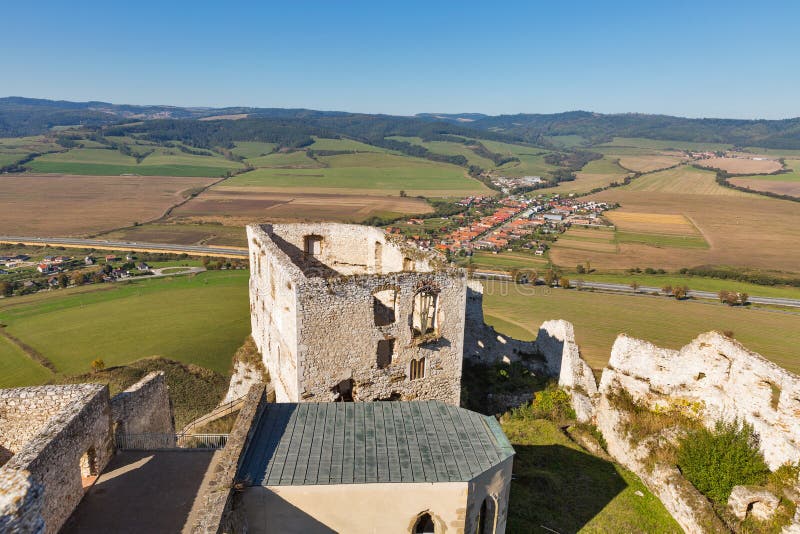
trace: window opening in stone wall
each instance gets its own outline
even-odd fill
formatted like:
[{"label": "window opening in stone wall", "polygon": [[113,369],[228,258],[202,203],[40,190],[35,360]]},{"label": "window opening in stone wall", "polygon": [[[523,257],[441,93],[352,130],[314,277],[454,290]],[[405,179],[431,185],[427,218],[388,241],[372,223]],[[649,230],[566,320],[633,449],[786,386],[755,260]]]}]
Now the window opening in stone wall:
[{"label": "window opening in stone wall", "polygon": [[396,292],[393,288],[376,292],[373,296],[373,302],[374,324],[377,326],[385,326],[393,324],[396,319],[396,315],[395,311],[396,305]]},{"label": "window opening in stone wall", "polygon": [[420,515],[415,524],[413,532],[415,534],[435,534],[435,526],[432,518],[429,513],[424,513]]},{"label": "window opening in stone wall", "polygon": [[407,257],[403,259],[403,271],[414,271],[414,261],[411,259]]},{"label": "window opening in stone wall", "polygon": [[317,235],[308,235],[304,237],[304,251],[307,256],[319,256],[321,253],[322,237]]},{"label": "window opening in stone wall", "polygon": [[347,379],[340,382],[331,389],[335,396],[335,402],[355,402],[354,387],[354,381],[351,379]]},{"label": "window opening in stone wall", "polygon": [[438,326],[436,322],[438,298],[438,292],[431,289],[424,289],[417,292],[414,296],[412,318],[412,328],[414,337],[420,337],[424,336],[435,335]]},{"label": "window opening in stone wall", "polygon": [[424,378],[425,374],[425,359],[424,357],[417,360],[412,360],[410,364],[410,373],[409,371],[410,379],[412,380]]},{"label": "window opening in stone wall", "polygon": [[90,487],[94,482],[99,474],[97,466],[97,457],[95,448],[91,447],[80,457],[79,464],[82,482],[82,486],[86,488]]},{"label": "window opening in stone wall", "polygon": [[395,340],[391,338],[389,339],[379,340],[377,346],[377,355],[376,357],[378,369],[386,369],[391,365],[394,352]]},{"label": "window opening in stone wall", "polygon": [[482,503],[479,514],[477,534],[494,534],[496,519],[496,508],[494,500],[491,496],[487,496]]}]

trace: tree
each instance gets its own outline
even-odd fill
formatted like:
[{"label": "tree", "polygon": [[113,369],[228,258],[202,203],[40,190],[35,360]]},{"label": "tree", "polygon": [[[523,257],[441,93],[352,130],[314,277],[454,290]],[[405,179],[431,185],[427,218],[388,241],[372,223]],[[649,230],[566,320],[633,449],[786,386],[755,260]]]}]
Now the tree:
[{"label": "tree", "polygon": [[639,282],[633,281],[630,284],[631,290],[632,288],[633,293],[636,293],[638,290],[640,286]]},{"label": "tree", "polygon": [[576,270],[577,274],[584,274],[586,273],[586,269],[583,264],[579,264],[576,266]]},{"label": "tree", "polygon": [[727,290],[720,290],[718,293],[718,297],[721,303],[726,303],[728,299],[729,293]]},{"label": "tree", "polygon": [[739,302],[742,306],[746,306],[747,305],[749,301],[749,297],[748,293],[742,292],[743,293],[739,293],[738,298],[739,298]]},{"label": "tree", "polygon": [[5,296],[12,296],[14,288],[12,283],[8,282],[0,282],[0,294],[4,295]]},{"label": "tree", "polygon": [[82,286],[85,282],[85,275],[83,272],[77,271],[79,272],[74,272],[71,277],[71,280],[74,285],[78,286]]},{"label": "tree", "polygon": [[592,269],[591,270],[591,265],[589,260],[588,259],[585,263],[585,269],[586,273],[591,273]]},{"label": "tree", "polygon": [[685,286],[679,287],[677,287],[673,288],[673,295],[677,300],[681,300],[687,298],[689,290],[688,286],[683,285]]},{"label": "tree", "polygon": [[553,269],[549,269],[545,272],[544,279],[545,285],[549,286],[549,287],[553,285],[553,281],[554,282],[556,277],[555,273]]},{"label": "tree", "polygon": [[105,367],[105,361],[99,358],[94,360],[90,364],[93,372],[97,372],[103,370]]},{"label": "tree", "polygon": [[402,197],[407,197],[407,194],[405,190],[400,190],[399,196]]},{"label": "tree", "polygon": [[69,284],[69,280],[68,276],[64,273],[63,273],[59,275],[58,280],[59,286],[62,288],[66,288]]},{"label": "tree", "polygon": [[569,278],[562,276],[559,281],[559,283],[560,287],[564,289],[568,289],[571,287]]},{"label": "tree", "polygon": [[519,273],[520,275],[519,269],[515,268],[511,268],[509,272],[510,277],[512,282],[518,282],[519,280]]},{"label": "tree", "polygon": [[673,289],[671,285],[666,285],[660,289],[665,296],[672,296],[673,290]]}]

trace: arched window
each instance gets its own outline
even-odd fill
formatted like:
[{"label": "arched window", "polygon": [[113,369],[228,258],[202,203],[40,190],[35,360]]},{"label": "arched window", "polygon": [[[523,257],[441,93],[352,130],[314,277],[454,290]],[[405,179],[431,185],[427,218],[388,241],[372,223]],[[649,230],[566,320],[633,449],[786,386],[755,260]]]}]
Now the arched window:
[{"label": "arched window", "polygon": [[476,533],[479,534],[494,534],[495,530],[496,514],[496,507],[494,499],[492,496],[487,496],[482,503],[480,508]]},{"label": "arched window", "polygon": [[438,288],[433,288],[424,287],[415,294],[413,302],[412,321],[412,333],[414,337],[419,337],[435,335],[438,329],[437,315],[438,307]]},{"label": "arched window", "polygon": [[430,514],[426,512],[419,516],[415,524],[413,532],[415,534],[435,534],[435,526],[432,518]]}]

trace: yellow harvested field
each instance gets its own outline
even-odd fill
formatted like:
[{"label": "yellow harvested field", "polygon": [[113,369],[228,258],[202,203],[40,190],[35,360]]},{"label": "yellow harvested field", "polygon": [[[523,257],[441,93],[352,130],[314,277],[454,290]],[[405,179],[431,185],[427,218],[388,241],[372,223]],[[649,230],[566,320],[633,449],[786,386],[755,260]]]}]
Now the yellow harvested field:
[{"label": "yellow harvested field", "polygon": [[672,234],[679,235],[696,235],[698,232],[696,228],[686,216],[682,214],[658,213],[649,213],[633,212],[621,210],[611,210],[605,214],[606,218],[612,221],[618,229],[626,231],[646,233]]},{"label": "yellow harvested field", "polygon": [[726,157],[724,158],[714,158],[704,159],[697,162],[700,166],[711,168],[724,170],[732,174],[767,174],[779,171],[783,168],[780,162],[774,159],[757,159],[737,157]]},{"label": "yellow harvested field", "polygon": [[[620,243],[617,253],[554,247],[549,256],[556,265],[571,267],[588,259],[596,269],[619,270],[635,267],[652,267],[672,270],[703,265],[721,265],[800,273],[800,247],[790,245],[800,242],[800,212],[795,201],[773,199],[755,194],[721,195],[684,194],[676,192],[632,191],[626,187],[610,189],[586,198],[602,201],[618,202],[622,207],[613,211],[615,218],[625,213],[642,214],[629,216],[632,220],[651,218],[653,214],[666,215],[665,221],[677,221],[674,215],[681,215],[690,221],[699,231],[709,247],[686,248],[658,247],[640,243]],[[659,234],[667,234],[667,224],[652,226]],[[639,231],[650,230],[653,223],[640,222]],[[675,227],[686,227],[675,223]]]},{"label": "yellow harvested field", "polygon": [[617,251],[617,245],[612,242],[599,242],[571,239],[567,234],[559,239],[552,249],[557,250],[568,249],[593,252],[616,253]]},{"label": "yellow harvested field", "polygon": [[215,179],[159,176],[89,176],[24,174],[0,176],[0,234],[11,235],[56,236],[80,236],[141,223],[161,217],[171,207],[186,199],[190,194],[215,182]]},{"label": "yellow harvested field", "polygon": [[565,235],[577,238],[591,239],[597,241],[614,241],[614,233],[612,229],[590,228],[583,228],[574,226],[569,229]]},{"label": "yellow harvested field", "polygon": [[677,155],[671,155],[655,154],[653,155],[631,156],[622,156],[619,160],[620,166],[635,172],[650,172],[675,166],[687,158]]},{"label": "yellow harvested field", "polygon": [[800,181],[784,181],[763,179],[759,178],[755,179],[751,178],[732,178],[728,180],[731,184],[741,187],[745,187],[755,191],[762,191],[769,192],[781,195],[788,195],[800,198]]},{"label": "yellow harvested field", "polygon": [[675,193],[687,195],[720,196],[747,196],[747,193],[737,191],[733,189],[723,187],[716,183],[716,174],[712,171],[705,171],[686,165],[645,175],[632,181],[624,190],[631,191],[638,191],[652,193]]}]

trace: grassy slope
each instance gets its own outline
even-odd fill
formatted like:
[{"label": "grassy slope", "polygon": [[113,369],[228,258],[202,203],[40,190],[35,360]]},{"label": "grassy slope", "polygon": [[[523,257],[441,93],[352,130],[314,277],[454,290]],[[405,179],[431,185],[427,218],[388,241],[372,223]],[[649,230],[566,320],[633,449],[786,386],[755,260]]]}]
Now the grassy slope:
[{"label": "grassy slope", "polygon": [[235,143],[235,148],[231,151],[237,155],[246,158],[254,158],[271,153],[277,145],[276,143],[258,142],[250,142],[240,141]]},{"label": "grassy slope", "polygon": [[573,323],[581,351],[592,367],[599,368],[606,364],[613,343],[619,333],[625,333],[654,343],[660,346],[677,349],[688,343],[699,334],[711,330],[732,330],[736,338],[747,347],[793,372],[800,372],[800,363],[796,356],[796,348],[800,342],[800,315],[753,308],[732,308],[720,304],[700,302],[681,302],[663,297],[603,294],[584,291],[536,288],[534,295],[522,293],[519,287],[502,282],[484,282],[485,290],[484,307],[488,323],[492,324],[495,317],[528,330],[531,340],[542,321],[553,319],[564,319]]},{"label": "grassy slope", "polygon": [[39,384],[46,381],[52,376],[51,372],[27,356],[23,351],[10,341],[4,337],[0,337],[0,388],[25,386]]},{"label": "grassy slope", "polygon": [[108,384],[112,396],[132,385],[152,371],[161,371],[165,372],[174,411],[176,427],[179,430],[192,420],[212,410],[224,396],[228,383],[227,379],[218,373],[193,365],[160,358],[148,358],[133,362],[129,365],[109,368],[99,372],[75,376],[61,381],[67,383],[80,383],[91,382]]},{"label": "grassy slope", "polygon": [[[544,420],[524,420],[506,416],[501,425],[516,451],[508,517],[508,533],[548,532],[543,526],[556,532],[578,532],[677,533],[682,531],[658,499],[652,495],[634,474],[616,465],[587,453],[566,437],[555,424]],[[642,493],[642,497],[636,495],[637,490]]]},{"label": "grassy slope", "polygon": [[0,301],[0,312],[9,332],[33,347],[51,361],[61,373],[70,374],[86,372],[92,359],[102,358],[108,366],[125,364],[143,357],[158,355],[189,363],[194,363],[224,374],[229,371],[230,358],[249,331],[247,285],[248,271],[220,271],[191,276],[138,281],[133,283],[95,286],[96,290],[81,288]]},{"label": "grassy slope", "polygon": [[494,162],[491,160],[478,155],[464,144],[452,142],[440,141],[432,141],[426,142],[418,137],[411,137],[395,136],[390,138],[422,146],[435,153],[446,155],[461,155],[467,158],[470,164],[475,165],[488,170],[494,168]]},{"label": "grassy slope", "polygon": [[324,138],[314,137],[315,142],[306,148],[313,150],[338,151],[374,152],[389,152],[385,149],[370,145],[357,141],[345,138],[339,139]]}]

